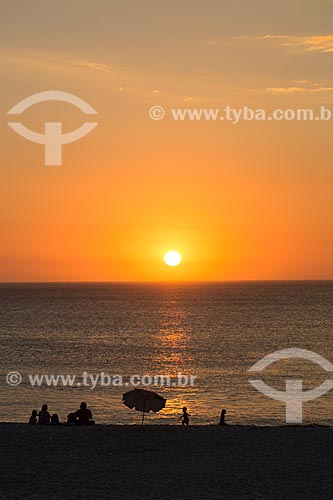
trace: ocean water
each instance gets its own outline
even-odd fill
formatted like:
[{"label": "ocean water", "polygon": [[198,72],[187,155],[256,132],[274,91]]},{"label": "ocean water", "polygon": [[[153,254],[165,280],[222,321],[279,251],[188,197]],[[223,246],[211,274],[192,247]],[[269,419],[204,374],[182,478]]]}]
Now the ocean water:
[{"label": "ocean water", "polygon": [[[227,420],[231,424],[282,425],[285,421],[285,404],[266,397],[250,385],[248,369],[265,355],[280,349],[295,347],[310,350],[333,362],[333,282],[260,282],[236,283],[160,284],[0,284],[0,324],[1,352],[0,421],[27,421],[33,408],[39,409],[42,403],[48,403],[50,412],[58,414],[63,421],[69,412],[76,410],[82,400],[86,400],[98,423],[129,424],[140,423],[141,414],[122,405],[122,394],[132,388],[128,385],[97,385],[94,389],[82,385],[82,372],[96,376],[102,373],[122,376],[125,383],[131,375],[174,376],[180,373],[197,377],[195,386],[143,387],[156,391],[167,399],[166,408],[157,414],[149,414],[145,421],[151,424],[178,424],[182,406],[187,406],[193,424],[217,424],[222,407],[227,409]],[[311,361],[297,359],[280,361],[271,365],[258,377],[276,389],[284,390],[286,379],[303,379],[304,390],[312,389],[333,376]],[[333,390],[318,399],[305,403],[303,409],[303,423],[333,424]],[[50,387],[45,383],[39,387],[30,385],[29,375],[73,375],[77,377],[73,386]],[[22,383],[12,387],[6,381],[7,374],[14,371],[22,375]]]}]

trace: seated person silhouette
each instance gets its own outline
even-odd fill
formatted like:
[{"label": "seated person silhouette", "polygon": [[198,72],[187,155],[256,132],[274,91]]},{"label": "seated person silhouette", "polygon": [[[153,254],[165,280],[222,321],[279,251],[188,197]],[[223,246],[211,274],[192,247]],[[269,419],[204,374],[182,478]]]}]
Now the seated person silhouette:
[{"label": "seated person silhouette", "polygon": [[72,426],[76,425],[77,421],[77,418],[75,413],[72,412],[68,414],[67,419],[67,425],[72,425]]},{"label": "seated person silhouette", "polygon": [[95,423],[92,419],[92,415],[91,411],[87,408],[87,404],[83,401],[80,405],[80,409],[76,411],[75,415],[77,419],[77,420],[76,424],[80,426],[92,425]]},{"label": "seated person silhouette", "polygon": [[227,425],[226,421],[225,423],[226,414],[226,412],[227,414],[226,409],[222,409],[222,412],[221,413],[219,425]]},{"label": "seated person silhouette", "polygon": [[35,425],[37,422],[37,414],[38,414],[37,410],[33,410],[29,420],[29,424],[31,425]]},{"label": "seated person silhouette", "polygon": [[51,425],[60,425],[60,423],[59,419],[58,414],[53,414],[51,418]]},{"label": "seated person silhouette", "polygon": [[41,411],[38,414],[38,424],[41,425],[45,425],[50,423],[51,417],[48,411],[48,407],[45,403],[42,407]]}]

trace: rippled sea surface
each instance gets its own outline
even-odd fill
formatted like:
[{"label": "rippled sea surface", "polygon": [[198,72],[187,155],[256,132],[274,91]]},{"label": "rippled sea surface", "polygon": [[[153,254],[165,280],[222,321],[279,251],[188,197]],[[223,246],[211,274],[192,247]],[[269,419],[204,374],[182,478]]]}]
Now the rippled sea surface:
[{"label": "rippled sea surface", "polygon": [[[209,424],[218,422],[221,409],[226,408],[229,423],[268,425],[283,424],[285,419],[285,404],[263,396],[250,385],[248,369],[265,355],[280,349],[296,347],[313,351],[333,362],[333,282],[253,282],[247,283],[169,284],[0,284],[0,322],[1,356],[0,421],[27,421],[32,410],[47,402],[51,413],[58,413],[62,420],[85,399],[98,423],[140,424],[140,414],[122,405],[122,394],[130,390],[129,386],[101,386],[99,381],[95,389],[83,386],[81,376],[84,371],[95,376],[101,373],[123,376],[125,383],[131,375],[161,375],[175,377],[179,372],[198,377],[193,387],[148,387],[167,398],[167,407],[157,414],[150,414],[146,420],[150,423],[177,424],[183,405],[187,406],[193,424]],[[333,376],[312,362],[299,360],[277,361],[257,377],[278,390],[284,390],[286,379],[303,379],[304,390],[312,389]],[[304,404],[304,422],[333,424],[333,390],[320,398]],[[28,376],[35,375],[76,375],[76,381],[73,387],[48,387],[45,383],[39,387],[31,387]],[[12,371],[19,372],[22,377],[21,385],[11,386],[6,383],[6,374]]]}]

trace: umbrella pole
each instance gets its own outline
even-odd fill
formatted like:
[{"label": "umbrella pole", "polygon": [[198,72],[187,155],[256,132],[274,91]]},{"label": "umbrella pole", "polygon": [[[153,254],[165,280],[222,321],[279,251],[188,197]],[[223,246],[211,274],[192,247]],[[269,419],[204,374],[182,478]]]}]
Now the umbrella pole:
[{"label": "umbrella pole", "polygon": [[144,415],[145,415],[143,411],[142,417],[142,421],[141,425],[143,425],[144,421]]}]

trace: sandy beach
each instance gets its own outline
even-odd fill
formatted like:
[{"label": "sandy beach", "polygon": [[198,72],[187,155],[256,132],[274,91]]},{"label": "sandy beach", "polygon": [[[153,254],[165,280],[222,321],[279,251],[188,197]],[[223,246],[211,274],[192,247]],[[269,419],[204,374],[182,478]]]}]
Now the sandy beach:
[{"label": "sandy beach", "polygon": [[180,426],[107,426],[97,425],[92,428],[39,426],[30,426],[26,424],[0,424],[2,487],[3,498],[7,500],[32,499],[100,500],[113,499],[210,499],[250,500],[258,499],[327,500],[332,499],[333,485],[332,465],[333,461],[333,429],[328,427],[287,427],[193,426],[185,429]]}]

